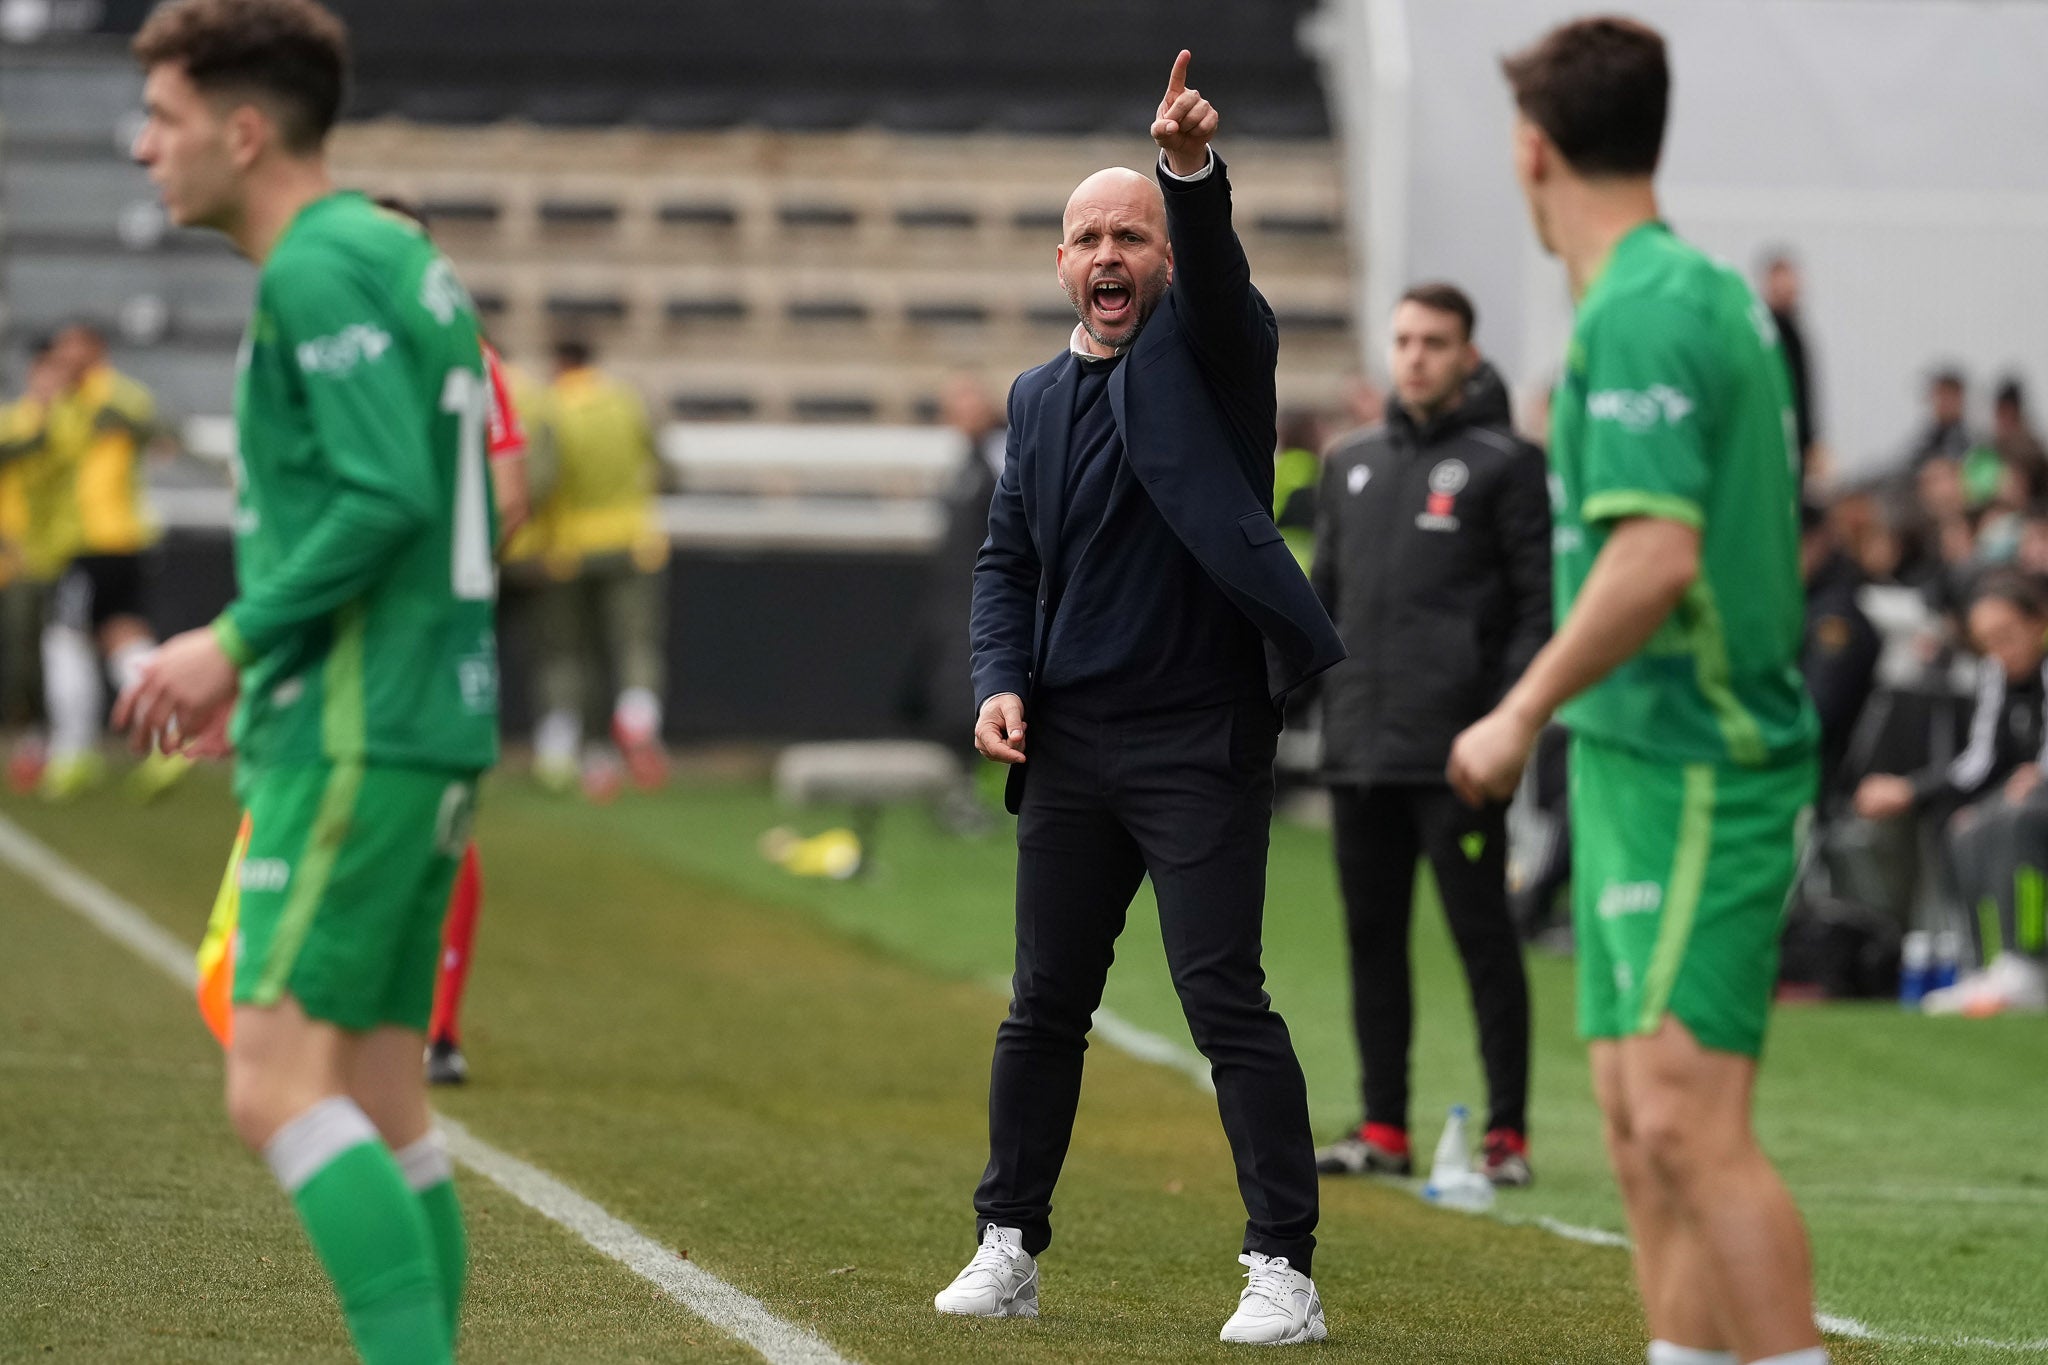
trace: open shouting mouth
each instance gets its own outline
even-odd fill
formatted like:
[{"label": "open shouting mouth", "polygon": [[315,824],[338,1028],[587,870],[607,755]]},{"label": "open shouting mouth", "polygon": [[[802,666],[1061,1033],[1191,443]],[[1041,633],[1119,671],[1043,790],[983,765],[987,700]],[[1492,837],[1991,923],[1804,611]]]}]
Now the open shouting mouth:
[{"label": "open shouting mouth", "polygon": [[1112,277],[1097,279],[1091,286],[1089,297],[1090,306],[1099,322],[1109,327],[1117,327],[1132,319],[1136,303],[1135,294],[1128,280]]}]

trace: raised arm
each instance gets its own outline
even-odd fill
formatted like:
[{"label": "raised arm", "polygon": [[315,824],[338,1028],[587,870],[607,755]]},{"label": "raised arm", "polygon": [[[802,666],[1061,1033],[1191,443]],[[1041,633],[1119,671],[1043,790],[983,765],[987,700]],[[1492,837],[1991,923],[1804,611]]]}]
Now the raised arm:
[{"label": "raised arm", "polygon": [[1226,167],[1209,146],[1220,120],[1215,107],[1185,83],[1191,54],[1184,49],[1177,57],[1151,133],[1161,152],[1159,179],[1166,204],[1168,233],[1174,256],[1173,286],[1183,326],[1193,346],[1206,363],[1231,369],[1251,363],[1271,367],[1277,354],[1277,330],[1270,311],[1252,287],[1248,260],[1231,223],[1231,201]]}]

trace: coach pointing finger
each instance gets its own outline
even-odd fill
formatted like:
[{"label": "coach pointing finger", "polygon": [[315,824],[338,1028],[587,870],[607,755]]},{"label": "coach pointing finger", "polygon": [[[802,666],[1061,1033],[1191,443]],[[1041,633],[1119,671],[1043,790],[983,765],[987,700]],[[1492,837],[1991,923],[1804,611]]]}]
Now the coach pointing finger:
[{"label": "coach pointing finger", "polygon": [[1187,80],[1191,54],[1179,53],[1151,129],[1160,150],[1155,178],[1114,167],[1083,180],[1065,207],[1055,272],[1078,317],[1068,349],[1017,379],[1009,398],[1009,445],[975,572],[972,630],[978,749],[1010,767],[1007,806],[1018,815],[1017,950],[1011,1009],[997,1036],[990,1097],[991,1158],[975,1199],[979,1250],[935,1304],[943,1313],[1035,1317],[1039,1255],[1051,1243],[1050,1203],[1076,1115],[1086,1035],[1131,898],[1148,874],[1155,885],[1170,966],[1196,1042],[1209,1059],[1248,1217],[1241,1258],[1250,1282],[1222,1335],[1232,1341],[1291,1343],[1324,1336],[1323,1311],[1309,1275],[1318,1200],[1303,1079],[1284,1024],[1264,993],[1260,941],[1279,699],[1342,657],[1342,645],[1272,520],[1277,330],[1232,227],[1227,169],[1210,148],[1219,113]]}]

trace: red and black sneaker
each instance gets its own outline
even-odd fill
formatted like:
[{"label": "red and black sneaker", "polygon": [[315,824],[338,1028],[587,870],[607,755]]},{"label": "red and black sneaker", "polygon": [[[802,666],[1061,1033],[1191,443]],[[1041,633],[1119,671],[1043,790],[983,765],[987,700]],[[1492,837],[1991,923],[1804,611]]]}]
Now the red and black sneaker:
[{"label": "red and black sneaker", "polygon": [[1413,1166],[1408,1137],[1405,1129],[1386,1124],[1364,1123],[1359,1128],[1316,1152],[1317,1171],[1322,1174],[1378,1174],[1404,1176],[1412,1174]]},{"label": "red and black sneaker", "polygon": [[1481,1173],[1496,1187],[1526,1187],[1533,1183],[1533,1173],[1527,1158],[1528,1144],[1524,1134],[1511,1129],[1501,1128],[1488,1131],[1483,1140]]}]

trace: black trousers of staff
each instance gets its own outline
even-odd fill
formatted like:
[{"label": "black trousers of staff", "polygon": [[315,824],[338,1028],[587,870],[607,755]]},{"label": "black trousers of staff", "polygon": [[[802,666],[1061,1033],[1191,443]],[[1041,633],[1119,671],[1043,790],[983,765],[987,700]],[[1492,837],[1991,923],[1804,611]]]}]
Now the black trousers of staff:
[{"label": "black trousers of staff", "polygon": [[1410,942],[1413,890],[1419,857],[1429,859],[1469,984],[1489,1098],[1488,1130],[1504,1128],[1525,1134],[1530,1048],[1530,1006],[1521,946],[1508,908],[1505,885],[1505,805],[1475,810],[1463,804],[1447,787],[1434,785],[1333,786],[1332,790],[1335,849],[1349,937],[1354,1024],[1362,1071],[1366,1122],[1408,1127],[1410,1052],[1414,1014]]},{"label": "black trousers of staff", "polygon": [[1050,1244],[1052,1196],[1069,1144],[1080,1092],[1086,1037],[1129,905],[1147,874],[1156,892],[1166,956],[1194,1041],[1209,1062],[1247,1216],[1244,1249],[1279,1257],[1310,1274],[1318,1200],[1304,1080],[1287,1031],[1264,989],[1260,950],[1278,716],[1265,700],[1115,718],[1082,716],[1045,703],[1028,713],[1028,775],[1019,813],[1015,975],[1010,1013],[997,1032],[990,1096],[991,1157],[975,1198],[979,1226],[1016,1226],[1034,1256]]}]

